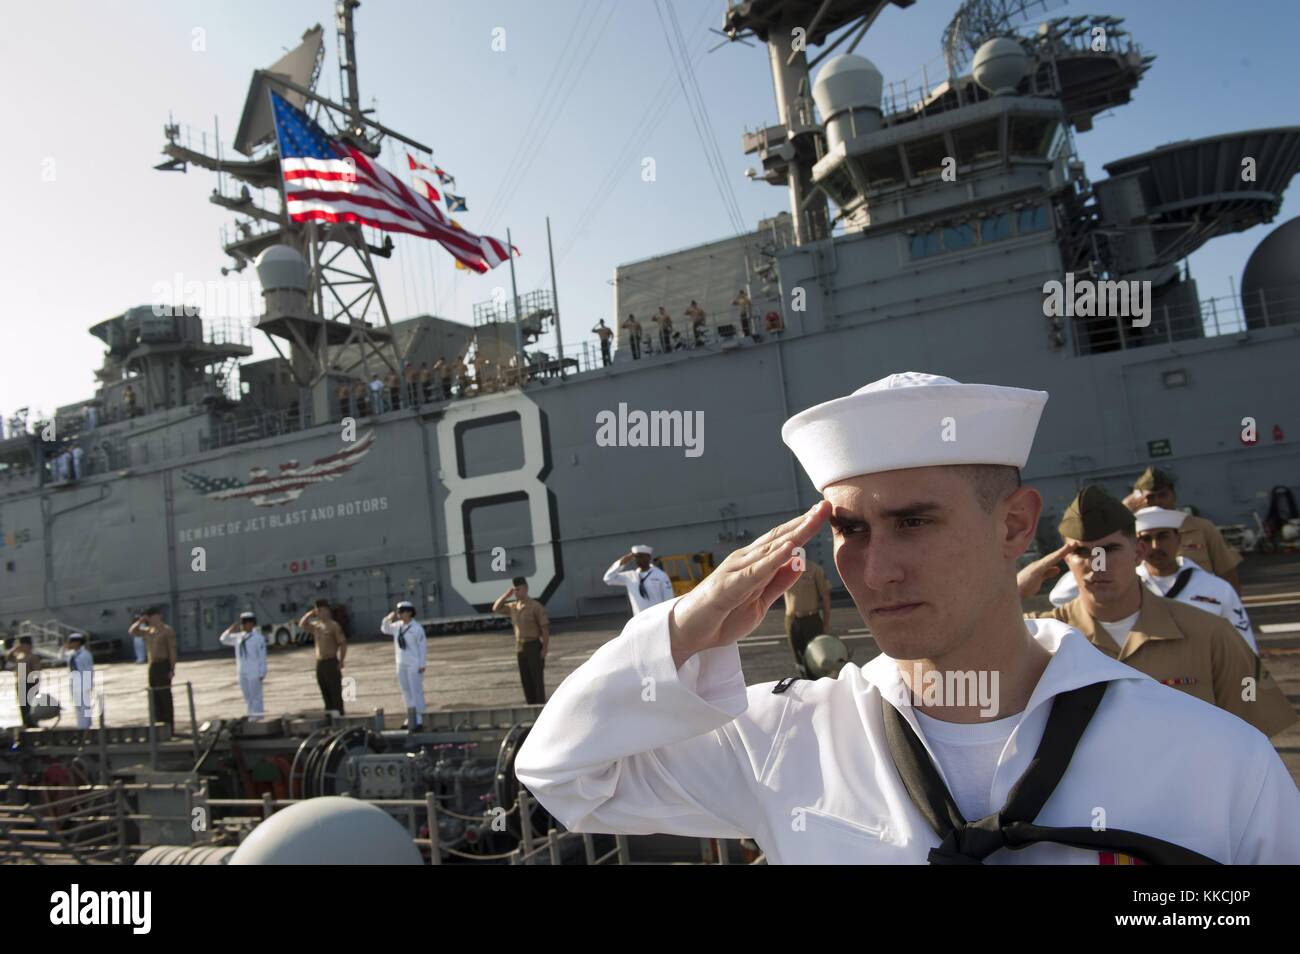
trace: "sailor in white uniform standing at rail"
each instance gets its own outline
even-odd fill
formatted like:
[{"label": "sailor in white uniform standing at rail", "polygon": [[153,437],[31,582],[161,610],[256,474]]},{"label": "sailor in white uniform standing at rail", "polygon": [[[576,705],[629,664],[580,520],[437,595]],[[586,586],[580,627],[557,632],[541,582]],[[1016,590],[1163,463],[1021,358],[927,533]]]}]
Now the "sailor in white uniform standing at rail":
[{"label": "sailor in white uniform standing at rail", "polygon": [[[1023,619],[1016,582],[1016,561],[1035,537],[1043,498],[1019,481],[1047,394],[911,373],[897,374],[792,417],[781,433],[825,499],[730,555],[690,593],[637,615],[556,689],[517,756],[516,775],[570,831],[754,838],[771,862],[1112,864],[1130,862],[1300,863],[1300,793],[1267,738],[1240,719],[1108,658],[1062,621]],[[737,646],[797,577],[792,557],[830,521],[836,567],[883,653],[862,667],[847,663],[837,679],[784,680],[746,688]]]},{"label": "sailor in white uniform standing at rail", "polygon": [[241,613],[239,621],[229,627],[219,637],[221,644],[234,648],[239,685],[250,717],[259,718],[264,715],[263,684],[267,671],[267,645],[265,637],[258,628],[255,614],[249,610]]},{"label": "sailor in white uniform standing at rail", "polygon": [[[671,581],[665,572],[651,563],[652,548],[644,545],[634,545],[629,552],[613,562],[604,574],[603,581],[606,585],[626,587],[634,616],[650,607],[672,599],[674,594]],[[635,561],[636,566],[630,569],[625,569],[629,563]]]},{"label": "sailor in white uniform standing at rail", "polygon": [[1178,556],[1181,540],[1179,531],[1188,515],[1182,511],[1153,507],[1139,509],[1135,515],[1137,539],[1145,545],[1145,554],[1136,571],[1148,589],[1160,595],[1222,617],[1231,623],[1258,657],[1258,650],[1252,625],[1238,594],[1229,582],[1203,569],[1194,562]]},{"label": "sailor in white uniform standing at rail", "polygon": [[78,728],[91,728],[94,704],[93,679],[93,657],[85,645],[86,637],[81,633],[71,633],[67,640],[66,650],[69,673],[69,688]]},{"label": "sailor in white uniform standing at rail", "polygon": [[[421,728],[425,707],[423,679],[427,663],[427,644],[426,635],[420,623],[414,620],[415,607],[410,601],[402,601],[381,622],[381,631],[394,638],[398,681],[408,718],[403,724],[403,728]],[[413,723],[409,715],[413,711]]]}]

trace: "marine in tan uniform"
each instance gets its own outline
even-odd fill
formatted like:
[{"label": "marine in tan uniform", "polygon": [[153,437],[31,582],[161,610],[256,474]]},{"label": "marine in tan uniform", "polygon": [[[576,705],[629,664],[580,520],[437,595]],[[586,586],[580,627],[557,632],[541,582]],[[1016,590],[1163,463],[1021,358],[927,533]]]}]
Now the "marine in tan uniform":
[{"label": "marine in tan uniform", "polygon": [[672,333],[673,325],[671,317],[661,305],[652,318],[658,327],[661,350],[665,353],[672,351]]},{"label": "marine in tan uniform", "polygon": [[627,333],[627,337],[631,351],[633,360],[639,360],[641,355],[642,339],[642,326],[630,312],[627,318],[621,326]]},{"label": "marine in tan uniform", "polygon": [[612,360],[610,351],[611,343],[614,333],[605,323],[603,319],[600,319],[597,325],[593,327],[592,332],[598,336],[601,353],[602,367],[610,365]]},{"label": "marine in tan uniform", "polygon": [[752,327],[751,321],[752,309],[752,302],[746,291],[742,287],[730,304],[737,306],[744,335],[752,337],[756,341],[762,340],[756,329]]},{"label": "marine in tan uniform", "polygon": [[351,385],[345,380],[341,380],[336,388],[336,394],[339,410],[339,419],[350,416],[351,412],[350,407],[352,391]]},{"label": "marine in tan uniform", "polygon": [[29,699],[39,692],[41,664],[41,660],[34,650],[31,637],[15,637],[14,644],[5,656],[7,666],[15,671],[16,698],[22,725],[26,727],[34,727],[38,724],[33,717],[28,704]]},{"label": "marine in tan uniform", "polygon": [[785,618],[785,631],[799,671],[805,674],[804,653],[809,642],[817,636],[830,631],[830,589],[823,569],[820,564],[807,559],[801,575],[784,594]]},{"label": "marine in tan uniform", "polygon": [[1133,513],[1099,487],[1089,486],[1072,503],[1058,527],[1065,546],[1020,571],[1018,582],[1022,599],[1037,592],[1050,567],[1063,558],[1079,584],[1080,596],[1063,606],[1031,616],[1061,619],[1085,635],[1097,649],[1163,683],[1225,709],[1271,737],[1294,723],[1297,717],[1288,700],[1229,622],[1198,609],[1152,594],[1135,573],[1146,548],[1136,537]]},{"label": "marine in tan uniform", "polygon": [[384,378],[384,382],[386,387],[388,404],[386,410],[397,410],[401,405],[400,395],[401,389],[401,379],[398,373],[391,369]]},{"label": "marine in tan uniform", "polygon": [[357,380],[352,386],[352,394],[354,410],[357,417],[365,416],[367,413],[367,402],[368,388],[364,382]]},{"label": "marine in tan uniform", "polygon": [[[1210,520],[1194,515],[1188,515],[1180,531],[1180,554],[1198,564],[1201,568],[1226,580],[1240,594],[1240,587],[1237,568],[1244,558],[1225,541],[1217,528]],[[1142,507],[1152,506],[1176,510],[1176,495],[1172,475],[1155,467],[1148,467],[1135,483],[1131,499],[1140,498]]]},{"label": "marine in tan uniform", "polygon": [[691,300],[690,304],[683,314],[690,319],[690,327],[692,335],[693,347],[700,347],[703,343],[703,334],[706,323],[706,316],[704,311],[695,300]]},{"label": "marine in tan uniform", "polygon": [[433,373],[441,390],[443,400],[450,400],[452,396],[452,371],[451,367],[442,357],[438,358],[433,367]]},{"label": "marine in tan uniform", "polygon": [[315,647],[316,674],[325,709],[337,711],[340,715],[344,714],[341,671],[343,667],[347,649],[346,638],[341,626],[333,618],[328,599],[317,599],[313,609],[307,611],[299,621],[299,627],[312,635]]},{"label": "marine in tan uniform", "polygon": [[434,401],[434,393],[433,386],[434,376],[433,371],[429,366],[427,361],[422,361],[418,370],[418,375],[420,399],[423,403],[428,403]]},{"label": "marine in tan uniform", "polygon": [[492,613],[509,615],[513,626],[520,676],[527,704],[545,704],[544,665],[549,646],[549,620],[541,603],[529,597],[527,581],[523,576],[512,579],[513,586],[493,603]]},{"label": "marine in tan uniform", "polygon": [[163,621],[160,607],[150,607],[133,623],[128,632],[132,637],[141,635],[145,639],[148,669],[148,681],[153,701],[155,722],[165,723],[169,731],[174,731],[174,712],[171,688],[177,661],[177,641],[175,631]]}]

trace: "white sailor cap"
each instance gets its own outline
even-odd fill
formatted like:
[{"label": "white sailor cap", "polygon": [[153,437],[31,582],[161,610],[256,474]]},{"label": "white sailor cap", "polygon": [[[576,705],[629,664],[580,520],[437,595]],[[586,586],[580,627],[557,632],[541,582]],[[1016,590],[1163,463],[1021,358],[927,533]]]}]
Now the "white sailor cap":
[{"label": "white sailor cap", "polygon": [[645,554],[649,555],[653,553],[653,548],[646,545],[635,545],[631,547],[631,552],[634,554]]},{"label": "white sailor cap", "polygon": [[1153,507],[1145,507],[1135,512],[1135,528],[1137,533],[1145,532],[1158,529],[1180,529],[1187,515],[1184,511]]},{"label": "white sailor cap", "polygon": [[85,634],[78,632],[72,632],[67,638],[68,641],[76,640],[81,642],[84,644],[86,640]]},{"label": "white sailor cap", "polygon": [[967,464],[1025,466],[1042,411],[1048,397],[1047,392],[1000,386],[958,383],[950,378],[917,372],[894,373],[863,387],[848,396],[814,406],[788,419],[782,429],[782,439],[792,449],[819,492],[836,481],[864,474],[919,467]]},{"label": "white sailor cap", "polygon": [[256,622],[256,615],[251,611],[243,611],[240,616],[240,621],[251,621]]},{"label": "white sailor cap", "polygon": [[396,611],[408,610],[414,613],[414,605],[409,601],[401,601],[396,604]]}]

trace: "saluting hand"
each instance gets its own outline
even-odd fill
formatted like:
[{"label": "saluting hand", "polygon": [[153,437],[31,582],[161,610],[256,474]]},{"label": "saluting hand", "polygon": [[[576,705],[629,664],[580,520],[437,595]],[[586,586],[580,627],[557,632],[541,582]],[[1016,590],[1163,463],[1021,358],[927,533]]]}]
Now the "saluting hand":
[{"label": "saluting hand", "polygon": [[798,578],[801,572],[790,566],[793,549],[803,545],[814,537],[829,515],[830,505],[820,500],[812,509],[764,534],[747,546],[731,553],[713,572],[674,605],[669,619],[674,661],[679,668],[689,657],[702,650],[732,644],[752,632],[762,620],[770,607]]},{"label": "saluting hand", "polygon": [[1060,575],[1062,571],[1059,565],[1066,555],[1072,548],[1072,544],[1065,544],[1054,552],[1027,565],[1018,572],[1017,579],[1019,594],[1022,600],[1036,595],[1045,581]]}]

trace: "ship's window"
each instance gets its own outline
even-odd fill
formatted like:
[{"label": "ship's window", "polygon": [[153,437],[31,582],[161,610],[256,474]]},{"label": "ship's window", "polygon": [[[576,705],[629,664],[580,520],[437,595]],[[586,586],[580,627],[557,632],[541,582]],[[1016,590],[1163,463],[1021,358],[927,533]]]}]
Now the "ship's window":
[{"label": "ship's window", "polygon": [[1009,145],[1011,156],[1026,156],[1045,157],[1055,134],[1057,123],[1054,119],[1026,116],[1012,116],[1010,124]]},{"label": "ship's window", "polygon": [[911,257],[917,259],[931,256],[937,254],[941,251],[938,231],[931,231],[916,235],[911,238]]},{"label": "ship's window", "polygon": [[975,234],[973,228],[968,224],[965,223],[943,229],[943,243],[946,251],[953,251],[968,248],[975,244]]},{"label": "ship's window", "polygon": [[943,160],[949,155],[944,137],[940,135],[927,137],[907,143],[905,147],[910,172],[913,177],[919,177],[941,173]]},{"label": "ship's window", "polygon": [[1009,215],[1002,213],[997,215],[981,220],[980,229],[981,241],[985,243],[1010,237],[1011,231],[1011,225]]},{"label": "ship's window", "polygon": [[1048,230],[1049,226],[1046,206],[1041,205],[1020,210],[1017,223],[1019,235]]},{"label": "ship's window", "polygon": [[986,121],[955,129],[952,132],[958,163],[963,165],[988,159],[1000,159],[999,127],[1001,121],[997,118]]},{"label": "ship's window", "polygon": [[858,193],[844,164],[840,164],[827,175],[821,179],[819,183],[836,204],[842,208],[852,203]]},{"label": "ship's window", "polygon": [[869,154],[863,158],[868,184],[873,189],[903,182],[903,172],[902,165],[897,149],[892,146]]}]

